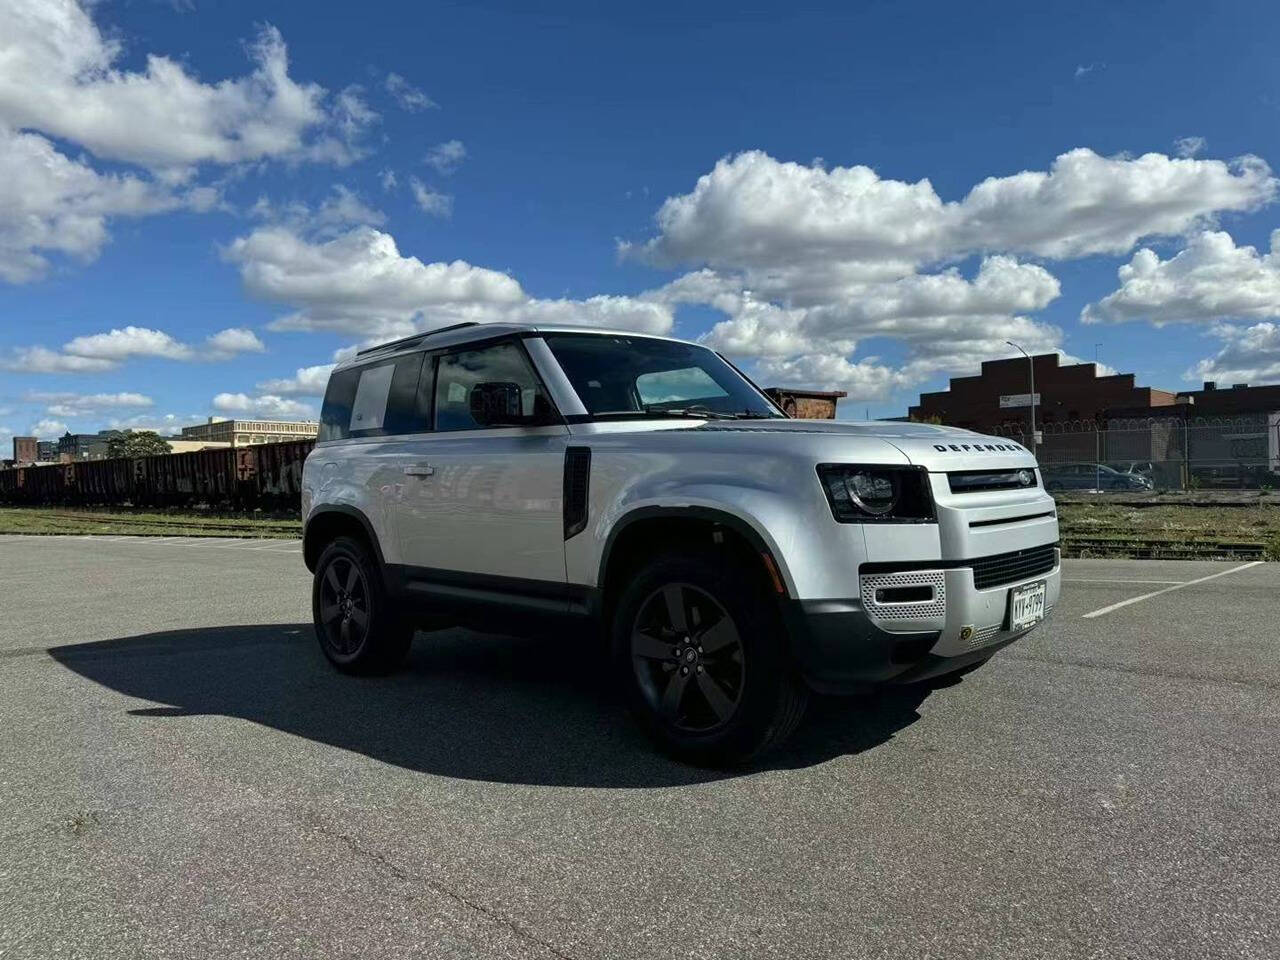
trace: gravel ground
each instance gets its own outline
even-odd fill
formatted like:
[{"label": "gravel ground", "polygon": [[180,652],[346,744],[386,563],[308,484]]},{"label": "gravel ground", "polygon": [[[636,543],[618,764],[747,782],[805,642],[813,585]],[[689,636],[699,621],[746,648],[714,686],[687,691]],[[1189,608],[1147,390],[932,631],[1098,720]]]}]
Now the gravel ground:
[{"label": "gravel ground", "polygon": [[[655,755],[601,687],[587,637],[545,643],[456,632],[419,636],[408,669],[388,679],[355,679],[334,674],[316,651],[308,620],[308,579],[295,542],[0,537],[0,957],[894,957],[1277,957],[1280,949],[1280,655],[1280,577],[1274,564],[1067,560],[1063,599],[1048,624],[954,685],[819,702],[793,740],[765,766],[728,775],[682,767]],[[1128,598],[1161,594],[1087,618]]]}]

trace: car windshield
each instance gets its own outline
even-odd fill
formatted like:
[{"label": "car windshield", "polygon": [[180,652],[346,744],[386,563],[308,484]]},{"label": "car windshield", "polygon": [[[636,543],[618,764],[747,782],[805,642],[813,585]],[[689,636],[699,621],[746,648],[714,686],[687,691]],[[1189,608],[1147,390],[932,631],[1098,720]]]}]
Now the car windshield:
[{"label": "car windshield", "polygon": [[714,351],[695,345],[642,337],[596,334],[553,334],[544,338],[590,415],[667,415],[675,413],[741,418],[780,418],[784,416],[750,383]]}]

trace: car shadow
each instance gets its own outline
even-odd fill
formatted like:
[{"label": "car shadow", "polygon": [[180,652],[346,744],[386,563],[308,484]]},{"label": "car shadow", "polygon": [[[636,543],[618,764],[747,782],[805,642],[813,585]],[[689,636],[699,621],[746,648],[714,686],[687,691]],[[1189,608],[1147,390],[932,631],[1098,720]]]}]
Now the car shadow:
[{"label": "car shadow", "polygon": [[386,677],[352,677],[337,673],[321,656],[310,624],[301,624],[229,626],[172,631],[52,648],[48,653],[68,669],[110,689],[164,706],[128,710],[141,723],[192,715],[222,715],[240,718],[409,769],[457,778],[521,784],[631,788],[694,784],[778,768],[804,767],[880,746],[919,717],[917,709],[933,688],[921,686],[894,688],[859,698],[820,698],[792,740],[757,765],[725,771],[690,767],[660,755],[626,716],[606,682],[602,657],[588,643],[484,635],[458,630],[419,635],[405,669]]}]

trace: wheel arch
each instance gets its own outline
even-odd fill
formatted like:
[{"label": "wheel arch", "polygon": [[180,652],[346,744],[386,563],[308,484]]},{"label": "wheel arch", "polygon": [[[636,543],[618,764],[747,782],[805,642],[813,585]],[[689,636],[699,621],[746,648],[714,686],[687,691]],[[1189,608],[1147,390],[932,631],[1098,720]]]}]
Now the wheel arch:
[{"label": "wheel arch", "polygon": [[330,504],[314,510],[306,522],[303,537],[303,557],[307,569],[313,572],[324,546],[338,536],[354,536],[365,541],[376,556],[379,567],[384,566],[384,559],[379,541],[372,524],[366,515],[356,507],[345,504]]},{"label": "wheel arch", "polygon": [[682,542],[706,541],[726,544],[737,552],[758,571],[780,600],[791,596],[786,576],[775,551],[760,532],[746,519],[725,510],[699,506],[649,506],[636,509],[624,515],[612,526],[602,549],[597,579],[601,615],[607,620],[626,573],[655,551]]}]

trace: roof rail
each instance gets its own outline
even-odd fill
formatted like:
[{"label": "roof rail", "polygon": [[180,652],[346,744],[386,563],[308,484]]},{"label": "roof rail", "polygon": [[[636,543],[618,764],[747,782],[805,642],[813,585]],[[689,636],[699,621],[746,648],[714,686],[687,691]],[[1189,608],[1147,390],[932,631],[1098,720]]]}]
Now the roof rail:
[{"label": "roof rail", "polygon": [[434,335],[448,331],[474,326],[479,323],[475,321],[466,321],[449,325],[432,330],[411,335],[403,338],[369,347],[357,351],[355,356],[363,356],[373,353],[414,344]]}]

